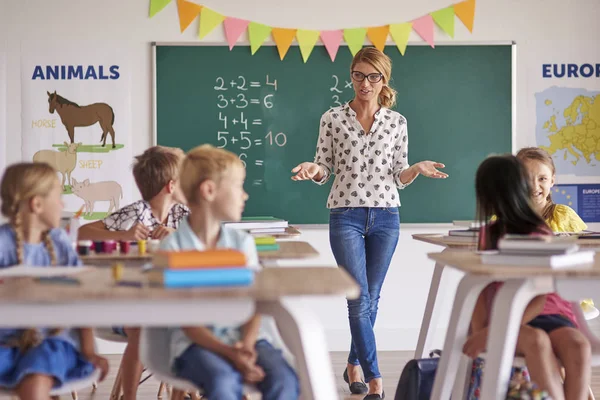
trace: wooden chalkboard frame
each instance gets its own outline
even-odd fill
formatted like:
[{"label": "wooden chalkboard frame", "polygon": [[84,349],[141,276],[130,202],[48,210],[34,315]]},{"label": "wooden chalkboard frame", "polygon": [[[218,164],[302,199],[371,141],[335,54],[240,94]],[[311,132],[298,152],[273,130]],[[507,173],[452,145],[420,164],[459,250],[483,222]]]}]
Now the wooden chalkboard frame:
[{"label": "wooden chalkboard frame", "polygon": [[[505,40],[503,41],[463,41],[441,42],[434,43],[436,47],[447,46],[511,46],[511,113],[512,117],[511,124],[511,151],[513,154],[517,151],[516,146],[517,105],[516,101],[517,91],[517,42],[513,40]],[[158,145],[157,125],[157,117],[158,113],[157,106],[157,66],[156,47],[161,46],[223,46],[227,44],[223,42],[161,42],[150,42],[152,63],[151,64],[151,89],[152,111],[152,136],[151,145]],[[451,224],[440,222],[428,222],[424,223],[401,223],[401,225],[410,228],[442,226],[446,227]],[[328,224],[309,224],[295,223],[294,225],[299,227],[320,228],[327,228]],[[409,42],[407,46],[430,46],[425,42],[414,43]],[[246,41],[241,41],[235,45],[240,46],[248,47],[251,45]],[[266,42],[260,47],[274,47],[276,43],[270,42]],[[388,42],[385,46],[394,46],[394,44]],[[342,44],[341,48],[348,46]],[[296,42],[291,46],[297,46]]]}]

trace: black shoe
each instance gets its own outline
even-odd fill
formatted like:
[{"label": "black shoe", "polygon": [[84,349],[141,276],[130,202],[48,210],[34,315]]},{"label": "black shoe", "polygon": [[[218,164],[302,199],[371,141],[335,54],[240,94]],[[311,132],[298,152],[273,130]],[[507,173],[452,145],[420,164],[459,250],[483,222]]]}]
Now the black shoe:
[{"label": "black shoe", "polygon": [[344,381],[349,384],[349,389],[352,394],[364,394],[368,392],[368,388],[366,384],[363,382],[355,382],[349,383],[349,378],[347,368],[346,368],[343,374]]},{"label": "black shoe", "polygon": [[363,400],[376,400],[385,399],[385,391],[383,391],[381,396],[378,394],[370,394],[364,397]]}]

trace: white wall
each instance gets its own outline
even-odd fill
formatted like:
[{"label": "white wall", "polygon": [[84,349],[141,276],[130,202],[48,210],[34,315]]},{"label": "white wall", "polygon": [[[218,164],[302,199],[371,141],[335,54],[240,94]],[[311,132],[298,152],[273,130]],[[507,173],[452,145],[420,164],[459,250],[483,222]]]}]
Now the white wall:
[{"label": "white wall", "polygon": [[[73,0],[0,0],[0,52],[5,49],[9,52],[8,88],[7,161],[12,162],[20,160],[20,47],[22,42],[50,43],[63,42],[67,47],[73,40],[105,43],[128,48],[135,74],[132,79],[133,151],[138,154],[151,144],[151,55],[149,43],[153,41],[196,41],[197,21],[184,34],[180,34],[175,1],[153,19],[148,19],[149,0],[107,0],[101,1]],[[600,36],[600,0],[478,0],[474,33],[470,34],[457,19],[455,41],[516,41],[518,45],[517,84],[517,139],[514,147],[534,144],[535,115],[529,116],[523,98],[529,96],[527,77],[532,64],[528,55],[541,44],[561,40],[567,43],[570,53],[585,54],[588,45]],[[224,14],[283,27],[301,27],[309,29],[328,29],[376,25],[407,21],[451,4],[454,0],[380,0],[374,4],[359,0],[255,0],[207,0],[202,3]],[[441,232],[448,227],[432,226],[403,226],[401,237],[383,292],[376,332],[381,349],[414,349],[433,267],[426,257],[426,252],[439,251],[436,247],[413,242],[411,233],[436,231]],[[312,300],[306,302],[322,317],[332,350],[347,349],[348,333],[344,301],[326,301]],[[320,250],[322,256],[313,263],[334,264],[325,230],[308,230],[302,237]],[[443,333],[458,275],[450,272],[444,279],[441,298],[442,312],[438,332]],[[223,29],[217,29],[205,40],[224,43]],[[436,31],[436,39],[446,40],[442,32]],[[559,55],[565,49],[558,45],[555,52]],[[421,41],[414,33],[410,41]],[[435,343],[441,345],[441,333]],[[401,213],[411,213],[407,208]]]}]

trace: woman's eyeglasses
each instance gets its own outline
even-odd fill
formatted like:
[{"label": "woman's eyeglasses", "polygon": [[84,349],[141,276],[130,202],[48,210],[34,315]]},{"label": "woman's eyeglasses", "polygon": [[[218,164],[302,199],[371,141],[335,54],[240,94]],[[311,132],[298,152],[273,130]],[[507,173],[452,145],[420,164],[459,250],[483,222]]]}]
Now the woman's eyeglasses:
[{"label": "woman's eyeglasses", "polygon": [[351,75],[352,79],[358,82],[362,82],[366,77],[370,83],[375,83],[380,82],[383,77],[384,76],[380,73],[372,73],[367,75],[359,71],[351,71]]}]

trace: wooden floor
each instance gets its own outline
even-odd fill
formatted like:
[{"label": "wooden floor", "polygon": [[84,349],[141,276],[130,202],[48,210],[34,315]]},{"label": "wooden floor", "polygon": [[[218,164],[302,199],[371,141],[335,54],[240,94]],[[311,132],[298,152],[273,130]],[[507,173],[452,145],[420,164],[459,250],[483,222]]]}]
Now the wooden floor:
[{"label": "wooden floor", "polygon": [[[414,351],[384,351],[378,352],[379,366],[383,377],[386,394],[386,398],[393,399],[399,377],[405,365],[414,355]],[[108,400],[121,357],[120,355],[109,355],[110,371],[106,380],[99,384],[97,391],[92,396],[91,389],[78,392],[79,400]],[[340,400],[361,400],[365,395],[351,395],[347,384],[343,381],[342,374],[346,366],[347,352],[331,352],[331,358]],[[138,391],[138,400],[156,400],[159,383],[151,377],[141,385]],[[600,366],[592,368],[592,389],[596,398],[600,399]],[[590,327],[595,336],[600,336],[600,317],[589,322]],[[70,400],[70,396],[63,396],[63,400]],[[10,399],[5,396],[0,396],[0,400]],[[166,393],[162,400],[168,400]]]},{"label": "wooden floor", "polygon": [[[384,379],[384,386],[386,393],[386,398],[393,399],[400,374],[406,362],[413,357],[413,352],[403,351],[395,351],[391,352],[379,352],[379,359],[380,369]],[[110,362],[110,372],[108,378],[100,384],[95,394],[91,395],[91,389],[78,392],[79,400],[104,400],[108,399],[120,359],[120,355],[108,355]],[[365,395],[350,395],[347,384],[342,380],[342,375],[345,365],[347,354],[343,352],[332,352],[331,355],[340,399],[345,400],[357,400],[362,399]],[[158,386],[158,382],[151,378],[140,386],[138,393],[138,399],[145,400],[156,400]],[[600,399],[600,367],[593,368],[592,387],[596,397]],[[62,400],[70,400],[70,396],[63,396]],[[168,396],[164,395],[162,400],[168,400]],[[0,396],[3,400],[9,398]]]}]

